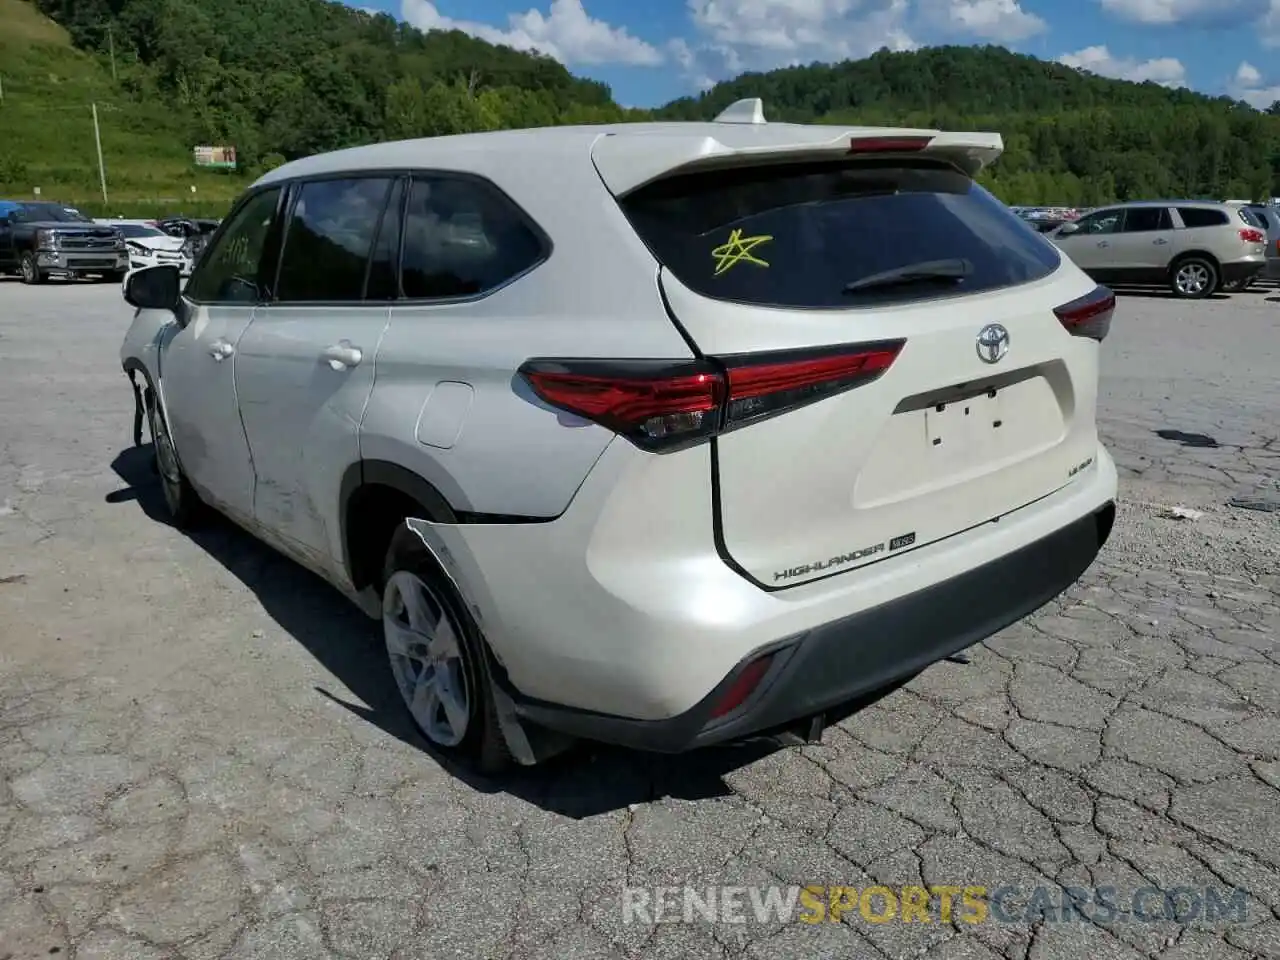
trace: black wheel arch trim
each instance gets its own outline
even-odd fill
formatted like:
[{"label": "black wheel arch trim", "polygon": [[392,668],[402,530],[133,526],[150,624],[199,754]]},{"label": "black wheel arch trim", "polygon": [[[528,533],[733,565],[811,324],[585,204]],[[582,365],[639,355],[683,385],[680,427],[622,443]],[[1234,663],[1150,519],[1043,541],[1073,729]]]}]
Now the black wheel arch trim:
[{"label": "black wheel arch trim", "polygon": [[350,578],[355,574],[348,530],[350,505],[353,497],[360,488],[372,485],[384,486],[399,492],[422,508],[419,518],[434,523],[465,525],[470,524],[518,524],[547,523],[556,520],[560,516],[531,516],[488,513],[459,509],[432,483],[411,470],[395,462],[377,459],[362,459],[349,465],[343,475],[340,485],[339,517],[344,569]]}]

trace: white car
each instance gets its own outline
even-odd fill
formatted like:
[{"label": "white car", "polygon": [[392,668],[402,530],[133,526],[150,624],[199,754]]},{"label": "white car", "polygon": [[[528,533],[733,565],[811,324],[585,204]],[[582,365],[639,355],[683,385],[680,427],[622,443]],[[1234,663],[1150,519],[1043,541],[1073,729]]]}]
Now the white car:
[{"label": "white car", "polygon": [[759,101],[741,101],[715,121],[505,131],[364,146],[290,162],[259,179],[237,203],[183,290],[171,269],[136,271],[124,295],[138,309],[120,356],[150,428],[166,503],[175,523],[190,523],[207,503],[333,583],[382,624],[390,672],[425,739],[492,771],[512,759],[529,765],[580,736],[669,753],[779,730],[814,738],[871,693],[897,684],[1032,612],[1075,582],[1107,541],[1115,515],[1116,470],[1095,429],[1099,359],[1116,300],[971,179],[1003,151],[999,134],[765,123]]},{"label": "white car", "polygon": [[187,252],[185,239],[165,233],[153,224],[143,221],[114,219],[99,221],[110,225],[119,230],[125,239],[129,255],[130,271],[155,266],[177,266],[181,276],[189,276],[192,270],[192,258]]}]

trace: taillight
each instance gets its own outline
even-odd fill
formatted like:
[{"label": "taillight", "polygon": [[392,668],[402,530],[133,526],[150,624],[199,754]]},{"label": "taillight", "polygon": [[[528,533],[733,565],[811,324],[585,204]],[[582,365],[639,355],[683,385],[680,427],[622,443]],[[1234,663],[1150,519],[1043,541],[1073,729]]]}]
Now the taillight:
[{"label": "taillight", "polygon": [[1054,312],[1065,329],[1074,335],[1102,341],[1108,334],[1116,305],[1116,297],[1110,289],[1104,286],[1098,286],[1089,294],[1056,308]]},{"label": "taillight", "polygon": [[727,371],[728,387],[725,428],[736,426],[805,404],[874,380],[892,365],[905,341],[898,340],[874,344],[864,344],[838,353],[801,351],[773,355],[765,359],[751,355],[720,357]]},{"label": "taillight", "polygon": [[519,372],[540,399],[553,406],[609,428],[647,450],[665,450],[684,446],[831,396],[875,380],[892,364],[905,343],[904,339],[818,349],[729,356],[691,361],[532,359],[521,365]]},{"label": "taillight", "polygon": [[908,152],[913,152],[922,150],[930,143],[931,137],[867,137],[851,139],[849,153]]},{"label": "taillight", "polygon": [[1247,243],[1265,243],[1266,239],[1265,233],[1256,229],[1248,228],[1239,230],[1239,234],[1242,240]]}]

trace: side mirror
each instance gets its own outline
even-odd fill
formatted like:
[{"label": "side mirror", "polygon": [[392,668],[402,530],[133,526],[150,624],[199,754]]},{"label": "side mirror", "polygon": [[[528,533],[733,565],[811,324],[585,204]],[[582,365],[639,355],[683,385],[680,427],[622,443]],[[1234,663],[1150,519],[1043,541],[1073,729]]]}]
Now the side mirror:
[{"label": "side mirror", "polygon": [[126,278],[123,295],[126,302],[139,309],[159,309],[177,312],[181,301],[181,280],[179,267],[165,265],[144,268],[133,272]]},{"label": "side mirror", "polygon": [[1058,228],[1057,233],[1062,236],[1073,234],[1079,231],[1080,229],[1079,225],[1074,222],[1068,222],[1063,224]]}]

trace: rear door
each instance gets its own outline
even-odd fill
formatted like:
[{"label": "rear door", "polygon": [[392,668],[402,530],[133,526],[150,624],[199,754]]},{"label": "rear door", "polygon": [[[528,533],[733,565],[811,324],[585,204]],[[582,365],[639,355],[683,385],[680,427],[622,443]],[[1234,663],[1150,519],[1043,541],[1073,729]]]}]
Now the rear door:
[{"label": "rear door", "polygon": [[1089,466],[1096,453],[1097,340],[1069,334],[1054,309],[1094,292],[1095,284],[1067,265],[1057,249],[958,169],[927,157],[881,156],[806,163],[757,165],[674,176],[650,184],[621,199],[624,211],[663,266],[659,278],[672,315],[700,351],[730,367],[768,355],[784,358],[789,365],[836,350],[865,355],[878,375],[853,377],[850,388],[770,417],[769,412],[714,439],[713,486],[723,549],[737,566],[765,587],[784,588],[876,563],[996,519],[1058,490]]},{"label": "rear door", "polygon": [[394,257],[399,245],[404,182],[392,174],[317,179],[295,185],[283,234],[279,271],[270,300],[259,306],[235,353],[235,375],[240,414],[252,455],[255,474],[254,519],[313,562],[326,566],[341,555],[338,532],[325,522],[338,503],[343,470],[359,459],[358,429],[374,380],[374,358],[389,318]]}]

